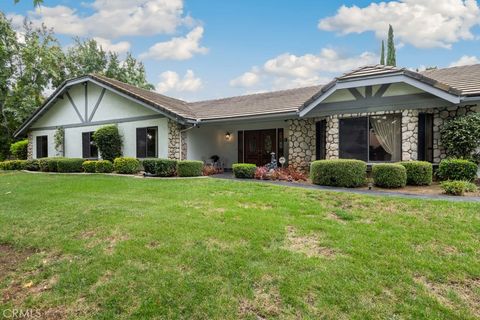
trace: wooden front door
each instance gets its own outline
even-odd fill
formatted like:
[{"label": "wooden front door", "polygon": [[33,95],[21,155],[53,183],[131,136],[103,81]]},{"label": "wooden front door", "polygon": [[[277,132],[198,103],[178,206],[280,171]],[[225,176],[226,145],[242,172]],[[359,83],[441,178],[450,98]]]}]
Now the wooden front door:
[{"label": "wooden front door", "polygon": [[275,152],[277,155],[277,136],[276,129],[271,129],[267,130],[260,130],[244,131],[244,163],[252,163],[258,166],[263,166],[271,161],[271,152]]}]

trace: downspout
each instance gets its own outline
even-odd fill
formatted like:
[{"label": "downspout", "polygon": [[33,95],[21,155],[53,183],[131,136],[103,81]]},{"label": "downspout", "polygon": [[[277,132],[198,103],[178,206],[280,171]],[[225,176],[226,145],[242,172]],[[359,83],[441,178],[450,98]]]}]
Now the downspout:
[{"label": "downspout", "polygon": [[[196,120],[198,121],[194,123],[193,126],[187,128],[179,131],[180,135],[179,133],[180,150],[180,160],[184,160],[182,159],[183,153],[182,155],[183,150],[182,145],[182,135],[183,133],[188,131],[196,127],[198,127],[198,124],[199,120]],[[187,147],[188,149],[188,146]]]}]

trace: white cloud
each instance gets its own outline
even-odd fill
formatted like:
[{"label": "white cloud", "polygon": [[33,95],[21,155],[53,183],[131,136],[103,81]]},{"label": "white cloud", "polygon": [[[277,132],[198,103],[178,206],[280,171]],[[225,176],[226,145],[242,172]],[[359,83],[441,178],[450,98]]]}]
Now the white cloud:
[{"label": "white cloud", "polygon": [[157,92],[164,94],[168,92],[194,92],[198,90],[202,87],[202,82],[200,78],[196,77],[192,70],[187,70],[186,74],[181,78],[177,72],[171,71],[166,71],[160,74],[160,82],[157,84],[156,89]]},{"label": "white cloud", "polygon": [[166,42],[160,42],[150,47],[148,51],[140,55],[140,58],[145,59],[149,58],[159,60],[171,59],[176,60],[184,60],[192,58],[194,54],[205,54],[208,52],[208,48],[202,47],[200,45],[200,41],[202,38],[204,29],[200,25],[191,31],[184,37],[176,37]]},{"label": "white cloud", "polygon": [[115,43],[114,43],[110,40],[103,38],[99,37],[95,37],[94,39],[101,48],[105,51],[110,51],[115,52],[119,54],[125,53],[129,51],[131,46],[129,42],[127,41],[122,41]]},{"label": "white cloud", "polygon": [[249,71],[238,77],[230,81],[231,86],[250,88],[258,84],[270,87],[267,89],[281,89],[324,84],[340,73],[354,69],[364,65],[376,64],[379,60],[378,56],[370,52],[365,52],[357,56],[348,56],[340,54],[336,50],[329,48],[323,48],[319,54],[307,54],[299,56],[288,53],[282,54],[265,62],[262,67],[254,67]]},{"label": "white cloud", "polygon": [[474,56],[463,55],[459,60],[453,62],[448,66],[452,67],[463,66],[476,64],[480,63],[480,59],[478,57]]},{"label": "white cloud", "polygon": [[[96,36],[110,39],[125,36],[168,34],[174,33],[179,25],[191,25],[193,19],[183,14],[183,0],[124,0],[120,1],[104,0],[96,0],[90,5],[94,12],[90,15],[84,16],[79,14],[76,10],[66,6],[60,5],[52,7],[41,6],[28,13],[28,17],[36,24],[44,23],[49,27],[54,28],[56,33],[77,36]],[[22,22],[24,17],[20,15],[8,15],[17,25]]]},{"label": "white cloud", "polygon": [[441,47],[450,48],[453,43],[462,40],[471,40],[475,39],[471,29],[480,24],[480,9],[476,0],[400,0],[387,2],[373,3],[363,8],[354,5],[350,7],[342,5],[335,16],[325,18],[320,20],[318,25],[319,29],[329,31],[336,31],[341,34],[360,33],[373,30],[378,38],[385,39],[390,23],[394,28],[396,39],[403,43],[409,43],[416,47],[423,48]]}]

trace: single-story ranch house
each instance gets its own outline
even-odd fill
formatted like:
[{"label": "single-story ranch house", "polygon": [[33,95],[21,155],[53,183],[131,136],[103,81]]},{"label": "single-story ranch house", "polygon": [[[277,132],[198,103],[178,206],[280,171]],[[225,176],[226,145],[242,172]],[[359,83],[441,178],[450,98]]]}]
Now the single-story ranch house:
[{"label": "single-story ranch house", "polygon": [[[363,67],[343,75],[324,85],[189,103],[98,75],[89,75],[69,80],[59,87],[16,132],[16,136],[29,136],[29,158],[37,158],[58,156],[92,158],[99,156],[92,139],[92,132],[107,124],[116,124],[123,137],[123,156],[142,158],[153,157],[177,159],[207,160],[213,155],[218,155],[226,168],[231,168],[232,163],[243,162],[263,165],[269,162],[273,151],[278,158],[284,156],[289,164],[297,168],[306,169],[311,161],[318,159],[346,158],[363,160],[369,163],[408,160],[424,160],[437,163],[446,156],[440,140],[440,129],[445,121],[454,117],[480,111],[480,64],[475,65],[415,72],[405,69],[379,65]],[[54,136],[58,128],[64,128],[63,146],[55,145]]]}]

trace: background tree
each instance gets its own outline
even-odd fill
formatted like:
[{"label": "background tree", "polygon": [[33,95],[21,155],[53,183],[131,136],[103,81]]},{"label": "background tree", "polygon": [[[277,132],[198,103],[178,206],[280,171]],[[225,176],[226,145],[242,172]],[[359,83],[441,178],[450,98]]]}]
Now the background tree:
[{"label": "background tree", "polygon": [[390,24],[389,27],[387,45],[388,52],[387,53],[387,60],[386,62],[388,66],[396,66],[396,51],[394,41],[394,33],[393,28]]},{"label": "background tree", "polygon": [[380,63],[381,65],[385,65],[385,51],[384,40],[382,40],[381,45],[381,52]]},{"label": "background tree", "polygon": [[[43,2],[43,0],[33,0],[33,3],[35,7],[40,6]],[[14,0],[15,5],[16,4],[20,2],[20,0]]]}]

